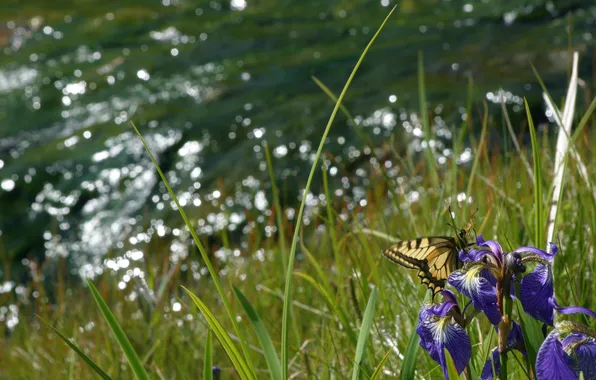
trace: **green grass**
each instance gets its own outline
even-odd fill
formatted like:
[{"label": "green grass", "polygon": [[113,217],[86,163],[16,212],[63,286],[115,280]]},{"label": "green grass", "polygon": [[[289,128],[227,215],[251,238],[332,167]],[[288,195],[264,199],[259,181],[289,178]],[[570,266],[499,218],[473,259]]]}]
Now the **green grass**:
[{"label": "green grass", "polygon": [[[365,309],[372,284],[378,291],[370,340],[366,347],[366,361],[373,370],[390,350],[383,367],[384,373],[398,373],[404,363],[398,354],[406,354],[424,292],[415,274],[380,258],[380,251],[391,243],[370,230],[402,238],[417,236],[416,230],[429,231],[433,223],[430,217],[418,217],[416,227],[411,224],[405,195],[398,191],[400,209],[396,208],[386,189],[390,186],[400,189],[396,182],[371,166],[368,205],[357,211],[358,225],[352,217],[340,223],[337,214],[346,206],[336,199],[330,212],[324,207],[318,219],[304,228],[299,250],[302,258],[295,265],[293,304],[298,340],[289,345],[289,373],[312,378],[334,376],[345,378],[353,373],[360,324],[359,313]],[[43,302],[20,303],[20,324],[0,343],[0,367],[3,378],[33,378],[43,375],[63,379],[72,371],[72,379],[95,378],[85,361],[70,354],[70,348],[47,326],[30,317],[34,312],[60,331],[73,337],[78,347],[113,378],[129,378],[133,376],[119,347],[88,291],[62,276],[64,282],[56,288],[64,290],[56,307]],[[141,296],[132,302],[126,300],[132,289],[119,291],[114,277],[104,274],[93,282],[121,325],[152,378],[196,378],[202,372],[208,325],[195,311],[192,300],[180,290],[182,284],[201,298],[231,337],[232,344],[239,345],[233,328],[209,275],[194,281],[177,271],[166,286],[164,299],[151,311],[143,311]],[[485,149],[479,153],[475,148],[477,177],[471,189],[472,205],[452,203],[458,224],[468,218],[462,210],[478,207],[477,231],[488,237],[508,238],[513,246],[534,242],[535,192],[533,179],[518,174],[523,164],[516,152],[490,152]],[[560,304],[578,303],[594,308],[592,296],[596,287],[590,279],[594,276],[594,258],[588,253],[595,244],[596,212],[591,202],[582,202],[590,193],[572,164],[569,169],[556,238],[562,249],[555,270],[556,284]],[[274,237],[263,237],[258,247],[242,252],[245,261],[232,263],[235,274],[227,280],[240,289],[268,332],[276,352],[280,352],[280,324],[283,308],[282,295],[284,284],[280,278],[277,256],[287,254],[280,241]],[[472,167],[459,166],[455,175],[450,164],[445,169],[437,173],[445,191],[422,195],[419,202],[409,205],[416,216],[425,208],[436,210],[445,204],[438,194],[455,194],[466,190]],[[246,338],[251,362],[257,377],[267,376],[270,367],[261,349],[258,337],[231,288],[222,282],[234,316],[238,316],[238,327]],[[546,184],[550,181],[554,146],[537,131],[537,149],[542,161],[541,176]],[[238,378],[237,372],[221,344],[214,341],[212,349],[213,364],[222,367],[222,378]],[[427,378],[440,375],[440,369],[419,349],[415,362],[417,372]],[[167,243],[147,245],[147,253],[161,263],[168,257]],[[476,346],[489,335],[490,327],[484,322],[469,328]],[[585,162],[592,162],[587,142],[592,136],[587,134],[575,142]],[[416,174],[422,181],[419,188],[430,188],[431,182],[425,174],[427,166],[420,164]],[[450,233],[447,214],[440,213],[436,233]],[[30,283],[28,292],[38,291],[40,301],[45,297],[45,288],[39,283]],[[268,260],[260,261],[253,258],[256,251],[266,247]],[[182,311],[172,312],[170,299],[182,301]],[[337,242],[327,233],[314,232],[318,229],[337,232]],[[521,372],[514,361],[508,361],[513,371]],[[334,245],[342,262],[335,263]],[[158,273],[152,286],[163,283]],[[522,151],[531,156],[531,147],[525,145]],[[343,276],[333,275],[341,264]],[[287,227],[292,224],[284,218],[282,225]],[[12,301],[3,295],[2,303]],[[498,127],[489,123],[489,131]],[[380,282],[373,279],[376,271]]]},{"label": "green grass", "polygon": [[[323,189],[313,189],[327,195],[328,200],[308,225],[300,227],[283,212],[275,186],[269,198],[275,216],[261,225],[277,226],[278,234],[258,236],[256,244],[229,247],[240,250],[242,259],[232,259],[223,275],[204,238],[192,233],[199,255],[191,255],[182,262],[186,266],[198,261],[209,273],[196,279],[174,266],[150,270],[150,263],[170,263],[169,244],[156,238],[145,247],[148,282],[136,284],[160,296],[145,298],[132,286],[119,291],[117,277],[105,273],[93,281],[96,288],[88,289],[62,273],[55,287],[56,306],[44,301],[48,294],[43,282],[30,282],[23,298],[1,293],[0,304],[18,303],[20,323],[10,332],[0,323],[0,378],[18,379],[43,378],[96,379],[92,368],[100,368],[104,378],[133,378],[134,372],[158,379],[193,379],[209,375],[211,366],[221,366],[222,378],[347,378],[412,377],[416,373],[427,378],[441,377],[441,369],[417,346],[415,329],[419,307],[427,295],[414,273],[382,259],[380,252],[395,238],[415,237],[421,234],[451,234],[447,204],[456,214],[456,222],[462,226],[476,207],[476,231],[488,238],[507,240],[513,246],[532,244],[544,245],[544,208],[552,179],[554,140],[553,129],[536,130],[528,113],[531,142],[520,141],[520,149],[504,150],[490,143],[489,137],[500,134],[500,110],[469,102],[467,119],[482,120],[480,138],[476,141],[465,124],[452,126],[454,139],[453,153],[447,162],[440,166],[427,149],[418,158],[391,156],[400,169],[398,176],[390,176],[385,166],[368,163],[367,205],[349,211],[344,199],[334,197],[327,172],[322,175]],[[596,307],[592,296],[596,291],[595,260],[591,250],[596,244],[596,210],[591,187],[584,182],[573,164],[568,166],[555,235],[561,251],[555,266],[555,285],[559,303]],[[480,350],[471,370],[478,375],[495,340],[489,323],[482,319],[467,327],[474,347]],[[425,134],[432,138],[432,116],[424,94],[423,62],[420,58],[420,106]],[[585,163],[593,163],[590,142],[594,132],[573,133],[572,139]],[[589,123],[594,104],[578,104],[576,115],[582,128]],[[508,364],[511,378],[524,378],[523,370],[511,355]],[[471,144],[473,158],[469,163],[455,165],[466,144]],[[276,163],[265,150],[269,169],[262,179],[275,178]],[[396,152],[403,142],[391,140],[388,151]],[[528,176],[524,168],[531,155],[533,176]],[[320,167],[316,159],[306,189]],[[463,193],[473,202],[455,200],[456,195]],[[193,220],[183,213],[186,224],[193,230]],[[409,201],[414,190],[420,195],[416,202]],[[181,302],[182,309],[174,312],[172,303]],[[337,102],[327,130],[341,103]],[[596,164],[587,167],[591,175],[596,171]],[[59,258],[56,267],[63,272],[63,262]],[[286,237],[294,235],[289,248]],[[534,340],[540,340],[534,325]],[[255,258],[265,252],[265,260]],[[325,147],[321,142],[319,156]]]}]

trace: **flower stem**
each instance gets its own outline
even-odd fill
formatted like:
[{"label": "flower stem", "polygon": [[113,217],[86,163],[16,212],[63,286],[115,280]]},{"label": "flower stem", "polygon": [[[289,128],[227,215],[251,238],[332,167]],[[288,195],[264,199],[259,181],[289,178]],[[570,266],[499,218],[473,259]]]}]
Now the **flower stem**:
[{"label": "flower stem", "polygon": [[501,369],[500,374],[500,379],[503,380],[507,379],[507,353],[506,349],[509,326],[509,318],[506,314],[502,319],[498,326],[498,347],[500,358]]},{"label": "flower stem", "polygon": [[500,358],[501,369],[500,374],[500,380],[507,380],[507,351],[508,337],[511,324],[512,305],[512,301],[510,297],[510,276],[503,276],[504,280],[497,282],[497,301],[500,313],[501,313],[501,320],[498,326],[498,347]]}]

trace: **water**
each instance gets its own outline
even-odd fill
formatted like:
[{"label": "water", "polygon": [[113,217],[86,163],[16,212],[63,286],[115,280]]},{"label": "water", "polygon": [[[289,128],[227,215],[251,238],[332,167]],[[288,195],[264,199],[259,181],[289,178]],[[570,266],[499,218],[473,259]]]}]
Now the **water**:
[{"label": "water", "polygon": [[[11,280],[26,276],[31,263],[44,257],[67,256],[73,272],[91,276],[108,269],[134,273],[134,262],[143,259],[142,246],[155,236],[171,238],[172,261],[188,256],[187,236],[174,205],[129,123],[135,121],[200,233],[217,237],[223,229],[241,240],[248,231],[261,228],[269,236],[276,228],[268,225],[270,196],[263,141],[270,147],[287,217],[293,219],[299,195],[333,104],[310,78],[315,75],[338,94],[361,52],[388,11],[389,1],[348,0],[341,3],[261,0],[143,2],[132,0],[113,5],[97,0],[85,2],[85,10],[36,0],[25,8],[13,7],[0,12],[0,237],[3,251],[13,265]],[[569,59],[568,42],[582,53],[580,76],[589,75],[595,25],[596,7],[568,0],[561,8],[553,2],[533,1],[409,1],[403,1],[363,63],[345,103],[376,147],[396,134],[400,152],[420,150],[425,143],[417,114],[417,53],[424,52],[427,90],[435,114],[433,147],[440,165],[450,157],[449,141],[453,128],[461,122],[470,76],[474,82],[474,98],[498,102],[497,92],[503,87],[512,111],[518,110],[525,95],[533,106],[540,107],[540,93],[528,62],[532,61],[555,96],[563,91]],[[365,191],[370,150],[343,115],[339,115],[324,150],[337,159],[328,161],[334,195],[351,204],[366,202]],[[316,182],[308,203],[312,208],[325,202]],[[14,291],[15,284],[6,282],[0,290]],[[472,159],[469,149],[459,159],[462,163]],[[235,252],[217,251],[222,261]],[[108,250],[120,252],[105,260]]]}]

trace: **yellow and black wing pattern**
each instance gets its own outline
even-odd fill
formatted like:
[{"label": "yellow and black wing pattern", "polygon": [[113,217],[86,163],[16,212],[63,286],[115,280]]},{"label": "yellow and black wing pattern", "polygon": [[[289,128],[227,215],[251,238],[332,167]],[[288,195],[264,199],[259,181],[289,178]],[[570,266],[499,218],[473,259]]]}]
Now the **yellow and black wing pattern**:
[{"label": "yellow and black wing pattern", "polygon": [[384,250],[383,252],[384,256],[397,263],[407,268],[418,270],[418,276],[435,294],[442,290],[445,286],[447,279],[452,272],[462,267],[462,263],[459,259],[459,251],[463,248],[456,238],[443,236],[436,236],[434,237],[423,237],[415,239],[401,241]]}]

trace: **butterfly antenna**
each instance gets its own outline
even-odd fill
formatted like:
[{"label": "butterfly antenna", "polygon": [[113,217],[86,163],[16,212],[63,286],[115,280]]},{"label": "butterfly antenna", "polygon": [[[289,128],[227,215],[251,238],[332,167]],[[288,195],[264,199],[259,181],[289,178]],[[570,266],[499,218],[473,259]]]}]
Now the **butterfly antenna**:
[{"label": "butterfly antenna", "polygon": [[477,240],[477,233],[475,229],[473,227],[472,230],[474,234],[474,242],[470,244],[472,245],[475,245]]},{"label": "butterfly antenna", "polygon": [[455,226],[455,221],[453,215],[453,211],[452,213],[451,208],[449,204],[448,209],[452,224],[448,223],[448,225],[454,229],[457,235],[457,228]]},{"label": "butterfly antenna", "polygon": [[476,210],[472,213],[471,218],[472,219],[474,219],[476,217],[476,213],[477,214],[479,209],[477,207]]}]

